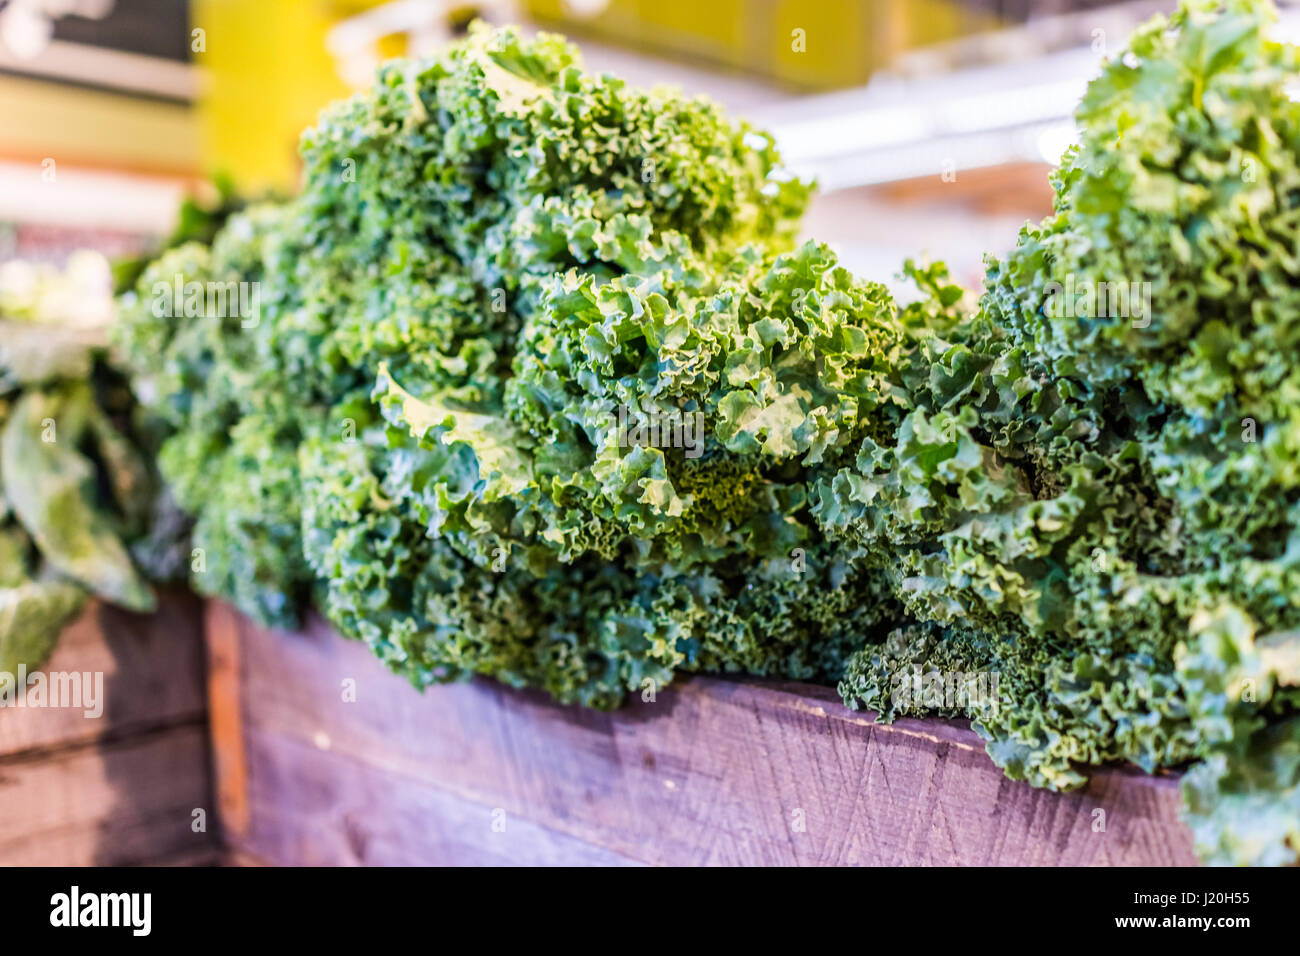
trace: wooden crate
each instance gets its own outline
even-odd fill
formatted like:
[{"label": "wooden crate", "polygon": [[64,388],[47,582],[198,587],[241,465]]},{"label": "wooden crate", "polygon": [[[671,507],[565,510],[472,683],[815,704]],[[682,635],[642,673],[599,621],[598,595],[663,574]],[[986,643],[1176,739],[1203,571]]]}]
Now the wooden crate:
[{"label": "wooden crate", "polygon": [[228,843],[248,858],[293,865],[413,864],[1194,864],[1190,833],[1178,820],[1177,777],[1116,768],[1098,773],[1084,790],[1063,796],[1010,781],[992,764],[975,734],[960,722],[901,720],[887,727],[844,708],[831,690],[812,686],[697,678],[611,714],[554,706],[537,694],[510,690],[488,681],[430,689],[422,695],[384,669],[362,644],[342,640],[319,620],[300,633],[269,632],[215,601],[208,609],[209,673],[218,802]]},{"label": "wooden crate", "polygon": [[[162,595],[157,615],[137,616],[94,600],[63,634],[44,672],[102,672],[104,705],[102,716],[88,719],[81,709],[0,708],[0,865],[124,865],[142,863],[203,862],[216,857],[206,714],[201,601],[180,591]],[[207,832],[195,832],[193,810],[207,813]]]}]

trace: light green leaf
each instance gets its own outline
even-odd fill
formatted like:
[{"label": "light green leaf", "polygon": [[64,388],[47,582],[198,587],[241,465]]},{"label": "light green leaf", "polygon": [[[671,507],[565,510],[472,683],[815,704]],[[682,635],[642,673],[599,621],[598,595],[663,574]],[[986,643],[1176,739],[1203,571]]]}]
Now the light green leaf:
[{"label": "light green leaf", "polygon": [[0,466],[5,497],[49,564],[103,597],[132,610],[145,611],[154,609],[153,594],[132,565],[127,551],[94,503],[96,476],[92,463],[74,449],[78,429],[68,425],[84,418],[86,409],[77,407],[88,400],[84,392],[55,395],[34,391],[25,393],[16,404],[0,438]]}]

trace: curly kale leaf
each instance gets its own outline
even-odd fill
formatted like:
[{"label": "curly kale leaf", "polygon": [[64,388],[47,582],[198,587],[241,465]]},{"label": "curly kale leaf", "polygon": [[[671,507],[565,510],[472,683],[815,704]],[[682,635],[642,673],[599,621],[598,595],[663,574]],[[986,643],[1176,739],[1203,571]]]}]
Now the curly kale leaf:
[{"label": "curly kale leaf", "polygon": [[[788,246],[810,189],[783,171],[771,139],[728,119],[707,101],[633,90],[615,78],[582,72],[575,49],[552,35],[524,39],[516,30],[479,30],[434,58],[386,63],[371,91],[329,108],[302,139],[305,179],[302,195],[285,205],[252,207],[230,218],[210,247],[190,243],[170,251],[143,273],[116,338],[133,365],[140,393],[175,429],[161,451],[161,464],[180,504],[196,516],[195,541],[206,567],[193,576],[200,591],[223,595],[263,621],[292,626],[317,581],[301,552],[302,480],[297,450],[308,440],[350,441],[359,422],[349,403],[380,381],[379,368],[416,399],[465,413],[499,415],[523,325],[534,314],[553,275],[573,268],[603,279],[651,267],[677,277],[750,241]],[[410,502],[480,563],[495,540],[470,541],[471,533],[500,526],[511,544],[540,536],[538,526],[512,528],[511,503],[485,485],[486,503],[448,476],[448,503],[432,485],[414,489]],[[256,283],[261,297],[257,323],[226,314],[155,315],[158,293],[178,283]],[[462,467],[470,445],[458,442],[449,465]],[[552,563],[550,543],[537,543],[538,561]]]},{"label": "curly kale leaf", "polygon": [[[892,577],[908,613],[943,630],[904,630],[905,639],[859,652],[841,689],[876,707],[894,674],[931,656],[998,670],[1012,706],[974,720],[997,763],[1039,785],[1075,786],[1096,762],[1126,758],[1149,770],[1198,759],[1185,785],[1199,845],[1218,860],[1276,862],[1295,857],[1294,693],[1261,691],[1249,705],[1231,699],[1238,679],[1267,683],[1265,663],[1241,663],[1249,635],[1300,628],[1295,530],[1300,491],[1294,396],[1300,384],[1288,360],[1300,315],[1295,289],[1300,109],[1285,92],[1300,65],[1296,48],[1267,39],[1272,8],[1259,2],[1192,3],[1139,29],[1125,55],[1107,63],[1080,106],[1081,143],[1054,178],[1057,212],[1042,224],[1027,227],[1005,261],[990,260],[985,291],[974,314],[956,316],[939,280],[913,269],[927,295],[904,316],[918,347],[899,372],[915,404],[891,441],[864,440],[856,461],[818,484],[813,509],[826,533],[873,556]],[[1202,634],[1195,654],[1175,650],[1188,632]],[[1227,613],[1233,641],[1206,623]]]},{"label": "curly kale leaf", "polygon": [[1198,613],[1191,622],[1190,640],[1177,649],[1178,674],[1187,689],[1190,713],[1208,750],[1206,758],[1186,772],[1182,783],[1187,818],[1200,853],[1212,863],[1275,865],[1293,862],[1300,843],[1300,713],[1300,633],[1282,632],[1256,637],[1253,620],[1239,608],[1226,604]]}]

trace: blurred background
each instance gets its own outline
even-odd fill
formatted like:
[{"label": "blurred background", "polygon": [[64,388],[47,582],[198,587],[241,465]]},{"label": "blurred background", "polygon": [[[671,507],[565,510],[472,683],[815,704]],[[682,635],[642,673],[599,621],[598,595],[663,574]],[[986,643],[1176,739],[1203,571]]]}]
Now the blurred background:
[{"label": "blurred background", "polygon": [[[75,249],[91,248],[111,257],[144,254],[171,234],[185,198],[190,230],[201,232],[203,214],[233,197],[294,190],[297,176],[296,140],[323,104],[367,83],[381,59],[437,49],[477,18],[563,32],[580,44],[589,68],[611,71],[638,85],[668,84],[707,96],[775,134],[791,166],[822,184],[806,230],[836,247],[848,266],[874,278],[892,277],[907,254],[946,258],[963,281],[978,283],[983,252],[1008,249],[1024,221],[1049,212],[1047,171],[1074,137],[1070,115],[1102,57],[1120,50],[1132,26],[1173,1],[1014,0],[391,0],[0,0],[0,259],[62,265]],[[1294,10],[1285,9],[1282,29],[1295,35]]]}]

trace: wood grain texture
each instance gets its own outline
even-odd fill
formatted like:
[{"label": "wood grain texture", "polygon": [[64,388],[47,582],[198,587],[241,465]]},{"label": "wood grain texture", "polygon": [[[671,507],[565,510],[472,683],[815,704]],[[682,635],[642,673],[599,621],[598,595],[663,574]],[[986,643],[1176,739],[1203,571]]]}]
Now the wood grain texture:
[{"label": "wood grain texture", "polygon": [[0,765],[0,865],[59,866],[120,865],[149,862],[212,847],[211,833],[194,833],[192,811],[211,807],[204,726],[198,724],[139,735],[126,740],[71,749],[53,756],[35,755],[8,759]]},{"label": "wood grain texture", "polygon": [[59,747],[128,734],[163,725],[202,720],[206,709],[200,600],[186,592],[176,591],[161,594],[156,615],[134,614],[91,599],[80,616],[64,631],[43,672],[103,673],[104,711],[99,718],[86,718],[83,709],[57,708],[0,708],[0,759],[28,750]]},{"label": "wood grain texture", "polygon": [[[1104,770],[1082,791],[1062,796],[1009,781],[993,766],[974,733],[960,722],[901,720],[889,727],[848,711],[828,688],[697,678],[612,714],[556,707],[540,696],[484,681],[417,692],[385,670],[362,645],[341,640],[318,620],[300,634],[272,633],[239,619],[250,829],[238,848],[280,864],[537,863],[988,865],[1193,864],[1190,834],[1179,822],[1176,777]],[[344,701],[344,681],[356,681],[356,702]],[[1105,831],[1095,831],[1096,810],[1105,811]]]},{"label": "wood grain texture", "polygon": [[[211,858],[216,847],[206,717],[201,601],[186,592],[161,593],[156,615],[135,615],[94,600],[63,634],[43,672],[102,673],[103,713],[99,718],[86,718],[84,708],[0,708],[0,865],[114,865]],[[193,832],[193,810],[205,810],[207,832]]]},{"label": "wood grain texture", "polygon": [[266,859],[298,865],[578,865],[634,865],[634,861],[585,841],[434,786],[423,780],[344,754],[323,754],[315,744],[249,727],[249,757],[252,779],[258,781],[252,808],[252,829],[242,842]]}]

